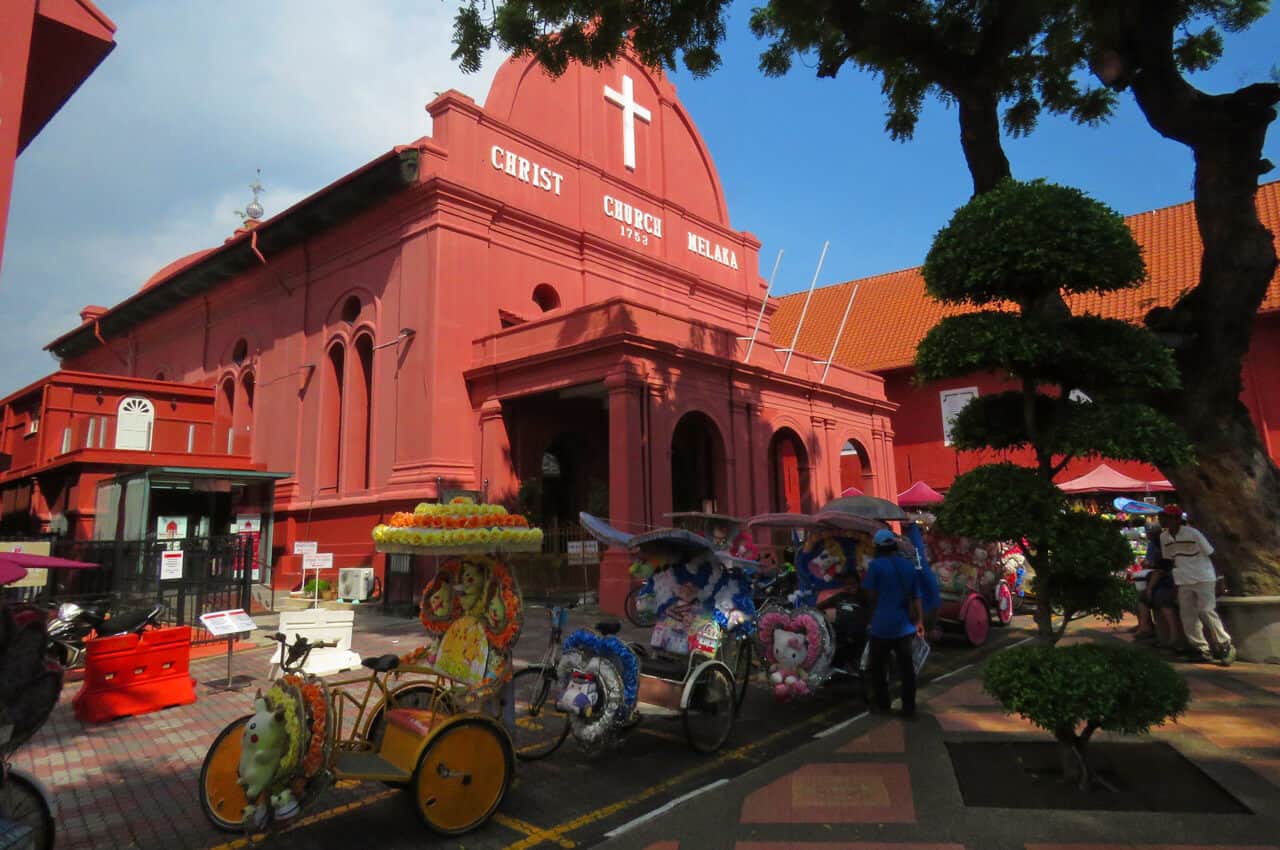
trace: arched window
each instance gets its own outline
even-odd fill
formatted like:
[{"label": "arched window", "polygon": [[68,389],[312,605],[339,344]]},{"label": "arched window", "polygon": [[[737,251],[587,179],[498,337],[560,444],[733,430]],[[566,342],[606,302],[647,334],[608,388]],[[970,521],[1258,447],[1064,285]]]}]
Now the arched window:
[{"label": "arched window", "polygon": [[228,440],[228,453],[237,454],[249,454],[251,449],[255,379],[252,371],[246,371],[240,378],[238,385],[232,383],[232,379],[228,378],[224,383],[224,392],[234,394],[230,424],[231,434]]},{"label": "arched window", "polygon": [[536,286],[532,295],[532,299],[539,309],[544,313],[561,307],[561,300],[555,288],[548,284],[543,283]]},{"label": "arched window", "polygon": [[322,395],[322,414],[320,422],[318,476],[320,489],[338,490],[342,452],[343,397],[345,374],[345,347],[340,343],[334,343],[328,348],[326,375]]},{"label": "arched window", "polygon": [[352,369],[350,377],[350,408],[348,412],[348,426],[346,440],[348,450],[347,467],[350,473],[346,479],[351,486],[368,489],[370,485],[370,443],[372,416],[372,391],[373,341],[370,335],[361,333],[354,344],[357,368]]},{"label": "arched window", "polygon": [[154,380],[161,381],[166,380],[165,374],[166,373],[162,370],[156,372],[154,376]]},{"label": "arched window", "polygon": [[215,435],[220,437],[217,450],[223,450],[230,455],[233,450],[235,412],[235,383],[232,377],[228,376],[221,382],[215,401]]},{"label": "arched window", "polygon": [[248,352],[248,343],[244,338],[240,338],[234,345],[231,356],[233,362],[238,365],[243,364],[247,358]]},{"label": "arched window", "polygon": [[149,451],[151,447],[154,422],[154,405],[148,400],[141,397],[126,397],[118,404],[117,415],[115,449]]},{"label": "arched window", "polygon": [[773,510],[778,512],[807,513],[811,507],[808,454],[802,441],[795,431],[784,427],[774,434],[770,447],[771,502]]}]

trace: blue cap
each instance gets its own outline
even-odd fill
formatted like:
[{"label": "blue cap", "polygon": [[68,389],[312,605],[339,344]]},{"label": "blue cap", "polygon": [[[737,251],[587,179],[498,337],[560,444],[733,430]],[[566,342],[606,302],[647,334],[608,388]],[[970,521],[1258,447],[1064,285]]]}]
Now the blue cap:
[{"label": "blue cap", "polygon": [[885,529],[880,529],[875,534],[873,540],[875,546],[880,547],[896,546],[897,542],[896,536],[891,530]]}]

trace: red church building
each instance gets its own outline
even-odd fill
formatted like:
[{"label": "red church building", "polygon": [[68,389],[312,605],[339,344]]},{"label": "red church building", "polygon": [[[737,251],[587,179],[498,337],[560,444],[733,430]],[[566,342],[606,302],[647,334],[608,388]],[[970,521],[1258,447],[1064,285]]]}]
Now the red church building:
[{"label": "red church building", "polygon": [[[339,566],[384,565],[371,549],[370,529],[392,512],[457,488],[537,511],[545,526],[570,525],[580,509],[599,510],[624,529],[658,525],[673,510],[708,509],[743,515],[779,509],[808,510],[840,491],[840,446],[853,440],[877,473],[870,493],[894,495],[892,406],[877,375],[775,350],[769,336],[775,302],[766,302],[755,236],[733,228],[712,157],[668,80],[628,60],[599,70],[576,66],[554,81],[526,58],[503,64],[483,106],[452,90],[429,104],[433,134],[388,152],[281,213],[160,270],[133,296],[110,308],[86,307],[80,324],[47,346],[71,373],[117,377],[158,410],[194,387],[207,394],[211,419],[194,430],[186,450],[201,461],[220,454],[245,467],[283,474],[271,504],[277,587],[299,580],[293,541],[315,539]],[[617,609],[629,584],[625,556],[617,552],[601,567],[602,604]],[[79,411],[70,414],[64,452],[84,451],[89,427]],[[78,500],[74,523],[97,521],[85,499]],[[106,427],[114,440],[125,423],[108,408]]]},{"label": "red church building", "polygon": [[[831,352],[853,289],[858,290],[833,359],[846,367],[870,371],[884,378],[887,398],[898,408],[894,416],[894,477],[904,485],[920,479],[943,492],[959,474],[997,458],[982,452],[956,452],[947,441],[947,420],[972,397],[1018,388],[995,374],[980,374],[915,385],[914,356],[920,340],[943,318],[965,310],[946,306],[928,296],[919,267],[822,288],[815,291],[801,328],[799,349],[817,352]],[[1171,305],[1198,282],[1202,250],[1192,202],[1130,216],[1126,220],[1144,252],[1149,278],[1138,288],[1103,295],[1089,294],[1067,299],[1074,313],[1089,313],[1139,323],[1152,308]],[[1250,349],[1244,363],[1242,400],[1252,415],[1264,447],[1274,461],[1280,462],[1280,279],[1275,277],[1257,314]],[[860,443],[843,446],[842,486],[857,486],[871,473],[881,471]],[[805,293],[782,297],[772,323],[775,337],[790,339],[800,321]],[[1272,233],[1280,237],[1280,184],[1280,180],[1260,186],[1257,198],[1260,220]],[[1106,459],[1105,464],[1143,482],[1163,479],[1163,474],[1144,464]],[[1061,482],[1088,473],[1103,461],[1081,459],[1072,462],[1057,478]],[[1030,452],[1012,452],[999,456],[1030,463]]]}]

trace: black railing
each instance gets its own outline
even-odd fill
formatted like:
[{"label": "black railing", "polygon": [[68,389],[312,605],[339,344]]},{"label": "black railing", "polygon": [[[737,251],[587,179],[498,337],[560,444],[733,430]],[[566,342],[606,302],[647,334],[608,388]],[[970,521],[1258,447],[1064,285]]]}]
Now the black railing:
[{"label": "black railing", "polygon": [[[198,617],[206,612],[239,608],[250,610],[251,590],[252,541],[245,535],[231,535],[170,541],[55,541],[51,555],[100,565],[96,568],[52,569],[43,588],[6,588],[5,598],[53,606],[63,602],[110,596],[113,606],[120,609],[161,602],[165,609],[162,615],[164,624],[192,626],[194,644],[217,641],[202,626]],[[167,568],[162,566],[165,553],[181,553],[181,559],[171,558]]]}]

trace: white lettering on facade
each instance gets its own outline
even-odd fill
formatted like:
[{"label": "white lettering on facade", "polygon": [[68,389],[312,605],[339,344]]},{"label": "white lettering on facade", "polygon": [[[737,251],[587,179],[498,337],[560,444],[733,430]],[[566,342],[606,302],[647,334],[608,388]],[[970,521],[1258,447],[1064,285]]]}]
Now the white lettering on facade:
[{"label": "white lettering on facade", "polygon": [[633,205],[617,199],[607,194],[603,198],[603,211],[606,216],[620,223],[620,234],[642,244],[648,245],[649,237],[662,238],[662,228],[663,222],[661,218]]},{"label": "white lettering on facade", "polygon": [[734,270],[739,269],[736,253],[731,249],[712,242],[707,238],[688,232],[688,238],[687,247],[689,251],[698,255],[712,260]]},{"label": "white lettering on facade", "polygon": [[563,175],[524,157],[495,145],[491,149],[491,163],[495,170],[501,171],[519,181],[556,195],[561,195]]}]

